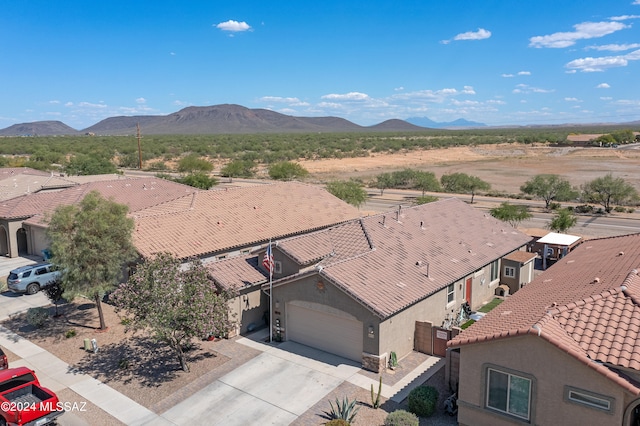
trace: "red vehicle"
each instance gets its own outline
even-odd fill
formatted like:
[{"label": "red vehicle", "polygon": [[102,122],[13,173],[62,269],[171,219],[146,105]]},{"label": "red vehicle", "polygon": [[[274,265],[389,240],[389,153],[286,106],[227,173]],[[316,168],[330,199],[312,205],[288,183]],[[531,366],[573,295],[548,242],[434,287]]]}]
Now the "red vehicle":
[{"label": "red vehicle", "polygon": [[63,414],[62,405],[54,392],[41,386],[33,370],[25,367],[19,367],[4,370],[0,370],[0,425],[41,426],[50,424]]}]

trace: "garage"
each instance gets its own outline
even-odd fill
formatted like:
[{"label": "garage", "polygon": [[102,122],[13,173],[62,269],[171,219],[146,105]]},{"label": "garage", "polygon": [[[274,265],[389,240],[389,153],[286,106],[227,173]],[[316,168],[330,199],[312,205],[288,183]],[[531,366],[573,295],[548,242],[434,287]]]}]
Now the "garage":
[{"label": "garage", "polygon": [[363,342],[363,324],[350,314],[325,305],[299,301],[287,302],[287,310],[286,333],[287,339],[359,362],[362,362]]}]

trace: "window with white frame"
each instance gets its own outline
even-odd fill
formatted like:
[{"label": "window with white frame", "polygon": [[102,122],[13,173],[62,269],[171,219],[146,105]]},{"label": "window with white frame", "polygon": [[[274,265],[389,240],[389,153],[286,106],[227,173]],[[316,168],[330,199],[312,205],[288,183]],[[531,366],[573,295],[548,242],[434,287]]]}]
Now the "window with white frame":
[{"label": "window with white frame", "polygon": [[613,398],[597,394],[592,392],[567,386],[565,388],[565,397],[567,401],[597,409],[609,412],[612,410]]},{"label": "window with white frame", "polygon": [[516,273],[516,269],[513,267],[509,266],[505,266],[504,271],[504,276],[506,277],[515,278]]},{"label": "window with white frame", "polygon": [[498,279],[499,269],[499,260],[496,260],[491,263],[491,277],[490,281],[492,282]]},{"label": "window with white frame", "polygon": [[486,407],[507,414],[512,415],[521,419],[530,420],[530,413],[532,382],[530,379],[514,374],[491,368],[487,368],[487,374]]},{"label": "window with white frame", "polygon": [[455,285],[452,283],[447,286],[447,304],[453,302],[455,299]]}]

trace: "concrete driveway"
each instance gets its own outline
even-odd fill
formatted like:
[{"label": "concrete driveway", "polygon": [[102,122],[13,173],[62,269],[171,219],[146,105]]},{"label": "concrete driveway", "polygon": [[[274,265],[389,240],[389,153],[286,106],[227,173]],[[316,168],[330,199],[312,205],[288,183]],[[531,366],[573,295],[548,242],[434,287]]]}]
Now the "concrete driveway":
[{"label": "concrete driveway", "polygon": [[352,361],[292,342],[285,342],[275,347],[242,338],[238,342],[260,349],[263,353],[219,379],[159,416],[177,425],[245,425],[249,424],[274,425],[286,425],[292,422],[343,382],[358,373],[360,365]]}]

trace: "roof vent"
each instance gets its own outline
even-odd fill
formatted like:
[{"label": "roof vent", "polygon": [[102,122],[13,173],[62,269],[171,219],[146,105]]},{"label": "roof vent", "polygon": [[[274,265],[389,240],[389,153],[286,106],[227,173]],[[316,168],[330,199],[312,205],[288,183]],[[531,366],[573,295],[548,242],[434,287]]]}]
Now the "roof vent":
[{"label": "roof vent", "polygon": [[424,230],[425,229],[424,226],[424,221],[420,221],[420,229]]},{"label": "roof vent", "polygon": [[624,255],[624,251],[620,251],[618,254],[618,256],[623,256]]},{"label": "roof vent", "polygon": [[600,283],[600,281],[601,281],[599,277],[595,277],[592,282],[593,284]]}]

